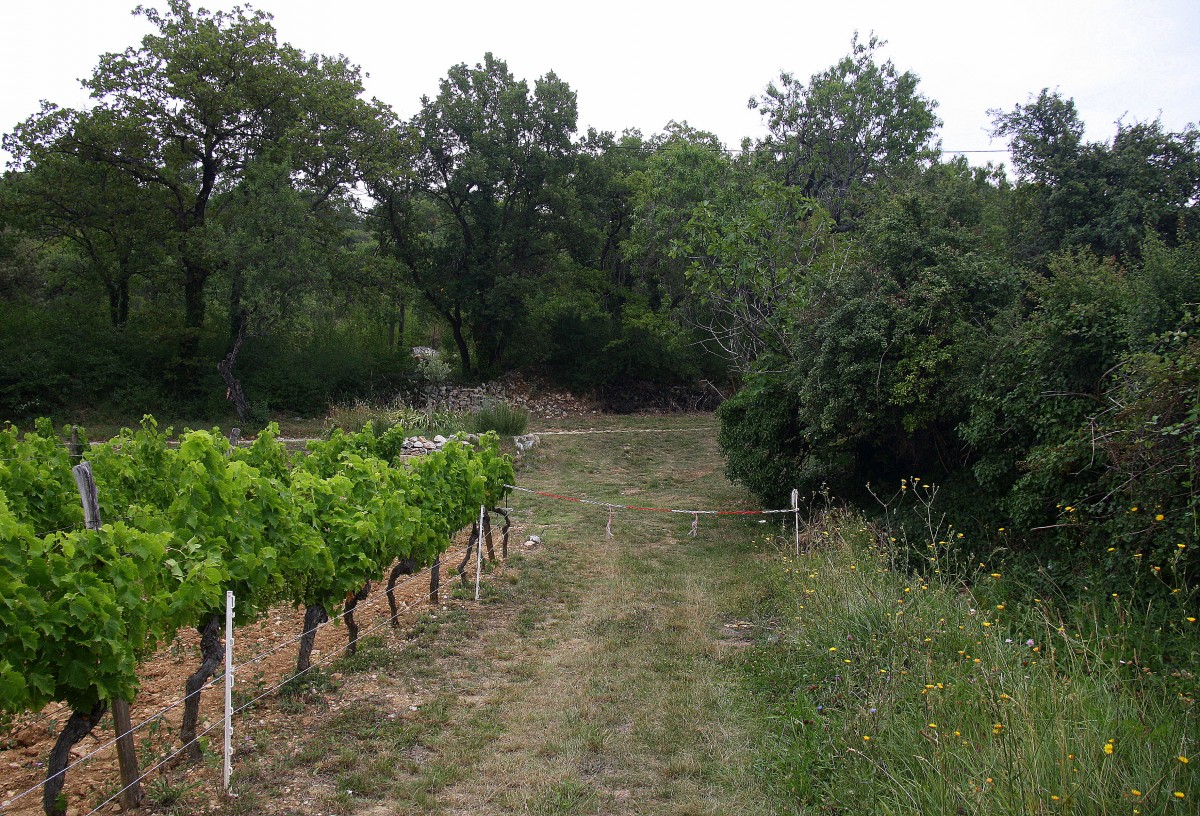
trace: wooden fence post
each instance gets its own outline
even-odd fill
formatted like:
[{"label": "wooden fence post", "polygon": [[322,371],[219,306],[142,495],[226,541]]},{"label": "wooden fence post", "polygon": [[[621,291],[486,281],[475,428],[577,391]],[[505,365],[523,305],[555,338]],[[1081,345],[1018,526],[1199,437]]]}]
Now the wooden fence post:
[{"label": "wooden fence post", "polygon": [[[139,807],[144,793],[140,784],[140,774],[132,731],[130,701],[114,699],[111,704],[117,740],[116,744],[122,789],[119,798],[123,813]],[[94,530],[102,527],[96,487],[89,462],[84,461],[71,469],[81,498],[87,529]]]},{"label": "wooden fence post", "polygon": [[799,504],[799,490],[794,488],[791,492],[791,500],[794,519],[795,545],[795,555],[797,559],[800,557],[800,527]]}]

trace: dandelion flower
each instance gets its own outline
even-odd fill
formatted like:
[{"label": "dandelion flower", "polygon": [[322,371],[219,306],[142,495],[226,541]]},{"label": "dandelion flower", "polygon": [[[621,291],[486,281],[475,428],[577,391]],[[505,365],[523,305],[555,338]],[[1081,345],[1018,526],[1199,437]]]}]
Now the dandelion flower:
[{"label": "dandelion flower", "polygon": [[1108,755],[1112,755],[1114,751],[1114,745],[1110,742],[1104,745],[1104,752]]},{"label": "dandelion flower", "polygon": [[1136,796],[1140,796],[1142,795],[1141,791],[1135,788],[1131,790],[1132,795]]},{"label": "dandelion flower", "polygon": [[1183,799],[1185,798],[1185,794],[1181,791],[1175,791],[1173,795],[1177,798],[1179,799]]},{"label": "dandelion flower", "polygon": [[1187,764],[1189,761],[1188,757],[1182,755],[1178,757],[1179,762],[1184,763],[1182,764]]},{"label": "dandelion flower", "polygon": [[1163,514],[1157,514],[1155,517],[1155,521],[1159,521],[1160,522],[1164,520],[1164,518],[1165,518]]}]

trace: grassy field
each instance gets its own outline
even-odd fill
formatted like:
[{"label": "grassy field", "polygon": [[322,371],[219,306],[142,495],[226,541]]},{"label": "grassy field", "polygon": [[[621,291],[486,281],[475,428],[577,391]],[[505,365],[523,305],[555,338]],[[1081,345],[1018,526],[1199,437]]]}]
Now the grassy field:
[{"label": "grassy field", "polygon": [[[850,513],[834,510],[813,517],[802,532],[806,553],[796,558],[792,533],[775,517],[701,516],[695,538],[687,515],[621,510],[609,517],[605,508],[518,492],[510,499],[519,531],[509,563],[488,575],[479,605],[463,592],[407,633],[366,641],[359,655],[275,704],[257,725],[248,722],[234,778],[240,796],[221,807],[225,814],[810,814],[1195,814],[1200,796],[1196,676],[1191,669],[1154,672],[1139,657],[1139,639],[1063,617],[1042,601],[1023,606],[989,600],[989,583],[1007,580],[1001,573],[982,573],[976,590],[899,571],[888,537]],[[530,489],[623,505],[700,509],[754,508],[751,498],[725,481],[711,416],[580,418],[568,428],[598,433],[546,434],[520,464],[517,483]],[[179,793],[175,813],[193,813],[195,792]],[[543,543],[524,549],[518,542],[532,533]]]}]

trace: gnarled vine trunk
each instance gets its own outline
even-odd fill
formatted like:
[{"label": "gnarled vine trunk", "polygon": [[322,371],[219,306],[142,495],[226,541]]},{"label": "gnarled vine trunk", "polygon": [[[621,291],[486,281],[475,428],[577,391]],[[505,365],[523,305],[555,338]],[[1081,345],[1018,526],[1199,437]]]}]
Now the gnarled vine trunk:
[{"label": "gnarled vine trunk", "polygon": [[458,575],[463,586],[467,586],[466,567],[471,559],[474,548],[479,547],[480,529],[478,521],[473,522],[471,531],[463,558],[458,567]]},{"label": "gnarled vine trunk", "polygon": [[202,752],[196,736],[201,690],[224,660],[225,649],[220,637],[222,621],[222,615],[214,615],[204,624],[196,628],[202,636],[200,645],[202,661],[198,670],[188,678],[185,684],[186,695],[180,734],[184,756],[190,760],[199,760]]},{"label": "gnarled vine trunk", "polygon": [[430,603],[436,607],[439,603],[440,575],[440,570],[441,564],[440,557],[437,557],[431,566],[429,590],[429,595]]},{"label": "gnarled vine trunk", "polygon": [[311,667],[311,656],[318,627],[329,620],[328,614],[323,604],[318,604],[306,606],[302,635],[299,642],[299,649],[296,667],[296,675],[301,675]]},{"label": "gnarled vine trunk", "polygon": [[66,722],[50,754],[47,766],[46,782],[43,788],[43,808],[47,816],[65,816],[66,811],[65,801],[60,806],[59,798],[65,782],[65,773],[69,762],[71,748],[92,731],[107,710],[107,702],[99,701],[90,711],[84,712],[74,710]]},{"label": "gnarled vine trunk", "polygon": [[494,542],[490,517],[490,513],[485,512],[482,514],[483,522],[483,535],[486,542],[486,550],[488,560],[494,562],[495,560]]},{"label": "gnarled vine trunk", "polygon": [[398,606],[394,593],[398,578],[402,575],[411,575],[417,572],[417,564],[414,558],[405,558],[399,560],[390,573],[386,591],[391,613],[390,625],[394,628],[399,628],[398,615],[399,617]]},{"label": "gnarled vine trunk", "polygon": [[508,551],[509,537],[511,525],[511,519],[509,511],[503,508],[495,508],[491,511],[503,516],[504,522],[501,532],[501,555],[502,559],[506,560],[508,556]]},{"label": "gnarled vine trunk", "polygon": [[347,597],[342,618],[346,624],[348,641],[347,650],[347,655],[352,656],[356,654],[359,628],[353,614],[355,609],[360,601],[365,600],[369,593],[371,584],[369,580],[361,589]]}]

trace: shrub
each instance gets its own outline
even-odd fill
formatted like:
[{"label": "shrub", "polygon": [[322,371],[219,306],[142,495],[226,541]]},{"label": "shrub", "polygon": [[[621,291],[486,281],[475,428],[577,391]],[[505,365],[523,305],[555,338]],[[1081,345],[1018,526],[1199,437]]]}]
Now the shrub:
[{"label": "shrub", "polygon": [[495,431],[502,436],[519,436],[525,433],[529,417],[528,412],[503,401],[489,401],[471,414],[468,423],[470,430],[475,433],[484,433],[488,431]]}]

